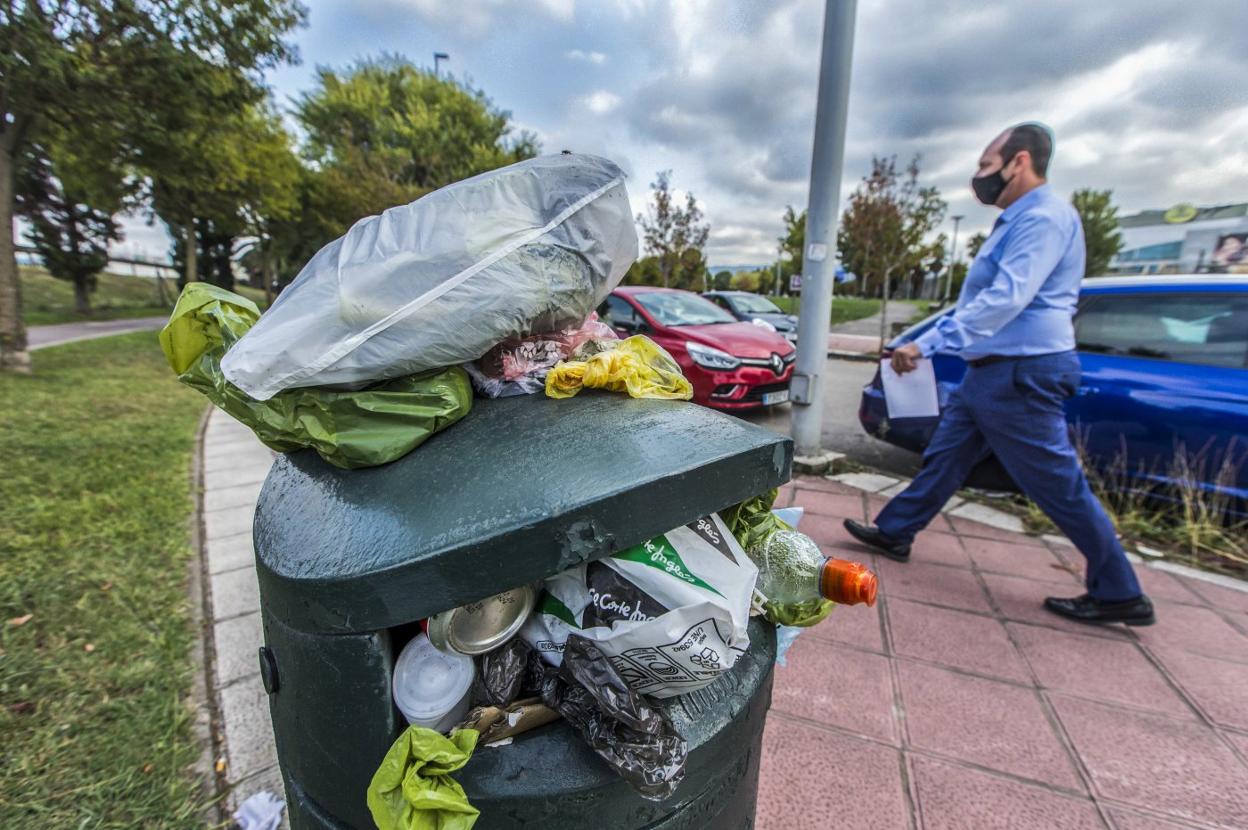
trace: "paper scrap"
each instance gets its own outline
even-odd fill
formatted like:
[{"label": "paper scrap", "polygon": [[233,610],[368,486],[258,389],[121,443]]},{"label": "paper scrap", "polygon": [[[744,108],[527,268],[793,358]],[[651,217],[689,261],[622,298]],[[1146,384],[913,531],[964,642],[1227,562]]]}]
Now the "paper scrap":
[{"label": "paper scrap", "polygon": [[900,376],[893,370],[889,359],[881,360],[881,376],[888,415],[890,419],[924,417],[937,417],[940,413],[939,402],[933,365],[931,360],[925,358],[918,361],[915,369]]}]

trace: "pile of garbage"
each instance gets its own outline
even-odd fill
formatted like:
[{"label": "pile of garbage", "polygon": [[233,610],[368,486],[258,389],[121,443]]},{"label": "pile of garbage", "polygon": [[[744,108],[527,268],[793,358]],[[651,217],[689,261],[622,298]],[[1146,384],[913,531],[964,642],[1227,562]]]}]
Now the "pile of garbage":
[{"label": "pile of garbage", "polygon": [[[368,802],[379,827],[406,827],[393,817],[414,806],[402,793],[434,785],[454,794],[454,814],[439,815],[439,821],[457,821],[476,814],[459,786],[423,780],[431,767],[407,748],[415,741],[441,746],[505,746],[516,736],[562,718],[642,797],[656,801],[671,797],[683,777],[689,747],[661,708],[651,702],[703,689],[731,670],[750,645],[747,627],[751,616],[761,616],[780,627],[779,639],[786,649],[801,630],[824,619],[836,604],[875,604],[877,577],[860,564],[824,557],[815,542],[794,528],[802,510],[773,511],[774,490],[718,513],[710,515],[605,558],[581,564],[537,584],[523,586],[422,621],[423,631],[405,645],[396,663],[392,684],[395,703],[411,725],[395,745],[371,783]],[[400,775],[393,768],[396,754],[409,760]]]},{"label": "pile of garbage", "polygon": [[474,394],[495,397],[544,392],[552,398],[569,398],[583,387],[622,392],[638,397],[690,400],[693,389],[670,354],[644,336],[620,340],[594,313],[637,257],[637,238],[622,171],[610,161],[587,155],[565,154],[536,158],[468,179],[356,223],[345,235],[319,251],[263,315],[250,300],[210,284],[187,284],[159,341],[178,378],[247,426],[270,448],[283,453],[311,447],[330,463],[351,470],[395,461],[470,413]]}]

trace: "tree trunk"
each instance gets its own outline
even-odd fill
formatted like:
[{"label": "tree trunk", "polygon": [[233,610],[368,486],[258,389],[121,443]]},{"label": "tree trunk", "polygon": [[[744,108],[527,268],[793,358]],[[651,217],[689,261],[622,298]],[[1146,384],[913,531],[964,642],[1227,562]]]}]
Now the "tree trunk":
[{"label": "tree trunk", "polygon": [[5,143],[0,146],[0,371],[8,370],[23,373],[30,373],[30,362],[27,346],[26,332],[22,316],[21,291],[16,262],[13,232],[14,185],[13,176],[14,170],[13,153],[10,147]]},{"label": "tree trunk", "polygon": [[184,255],[185,265],[184,281],[187,285],[198,280],[198,239],[195,230],[195,221],[193,217],[186,223],[184,234]]},{"label": "tree trunk", "polygon": [[77,314],[84,316],[90,315],[91,311],[90,303],[89,282],[92,275],[86,274],[76,274],[73,283],[74,290],[75,310]]}]

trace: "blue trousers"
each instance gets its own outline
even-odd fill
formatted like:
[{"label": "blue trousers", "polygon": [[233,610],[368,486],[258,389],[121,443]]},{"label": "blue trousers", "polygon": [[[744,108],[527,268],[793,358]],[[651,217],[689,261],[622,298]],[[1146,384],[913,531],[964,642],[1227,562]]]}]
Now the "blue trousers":
[{"label": "blue trousers", "polygon": [[992,452],[1019,486],[1075,545],[1087,560],[1086,582],[1089,595],[1108,602],[1139,598],[1142,590],[1117,538],[1114,526],[1089,487],[1071,440],[1061,405],[1078,390],[1082,370],[1074,351],[1004,360],[968,370],[962,385],[952,394],[924,456],[922,468],[906,490],[892,499],[876,517],[876,527],[895,540],[909,541],[932,520],[965,481],[972,468]]}]

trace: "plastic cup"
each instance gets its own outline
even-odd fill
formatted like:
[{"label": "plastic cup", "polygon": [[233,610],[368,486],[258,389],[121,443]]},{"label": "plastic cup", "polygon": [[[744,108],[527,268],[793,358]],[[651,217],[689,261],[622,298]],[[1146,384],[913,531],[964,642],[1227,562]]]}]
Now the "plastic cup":
[{"label": "plastic cup", "polygon": [[392,680],[393,701],[410,724],[425,727],[444,733],[460,722],[469,709],[471,686],[476,672],[472,657],[442,652],[435,648],[425,634],[419,634],[405,646],[395,664]]}]

